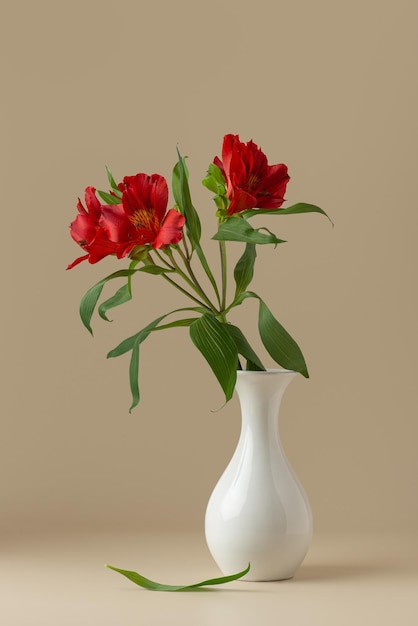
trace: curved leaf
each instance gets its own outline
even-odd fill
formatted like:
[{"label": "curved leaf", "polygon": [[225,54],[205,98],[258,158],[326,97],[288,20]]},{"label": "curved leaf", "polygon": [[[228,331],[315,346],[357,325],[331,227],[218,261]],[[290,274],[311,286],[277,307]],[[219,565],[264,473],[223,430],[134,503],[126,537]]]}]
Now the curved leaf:
[{"label": "curved leaf", "polygon": [[232,324],[227,324],[226,327],[228,331],[235,343],[238,353],[242,355],[248,362],[247,369],[255,370],[260,371],[264,371],[265,369],[259,358],[250,345],[240,329]]},{"label": "curved leaf", "polygon": [[318,213],[322,214],[327,217],[332,225],[333,223],[329,217],[324,210],[319,207],[318,206],[306,203],[297,203],[287,208],[271,209],[252,209],[243,211],[242,214],[245,218],[251,217],[262,214],[263,215],[287,215],[291,214],[314,213]]},{"label": "curved leaf", "polygon": [[230,575],[206,580],[201,582],[189,585],[173,585],[161,584],[144,577],[136,572],[127,570],[120,569],[110,565],[104,566],[123,575],[137,585],[149,590],[156,591],[183,591],[192,590],[201,587],[211,585],[218,585],[237,580],[249,572],[250,568],[250,563],[247,568],[244,570],[235,574]]},{"label": "curved leaf", "polygon": [[131,300],[132,296],[131,288],[129,282],[120,288],[113,296],[101,304],[98,309],[99,316],[106,321],[110,321],[106,315],[107,311]]},{"label": "curved leaf", "polygon": [[224,323],[220,322],[211,314],[205,314],[190,326],[190,336],[192,341],[205,358],[219,382],[225,394],[226,401],[229,401],[232,397],[236,381],[236,373],[238,362],[238,352],[235,344]]},{"label": "curved leaf", "polygon": [[123,269],[125,270],[120,270],[108,276],[97,283],[87,291],[81,300],[79,310],[81,319],[84,325],[91,334],[93,334],[92,329],[90,324],[93,313],[104,286],[107,282],[116,278],[127,277],[140,270],[134,269]]},{"label": "curved leaf", "polygon": [[172,183],[173,194],[181,213],[185,216],[187,233],[193,249],[199,243],[201,236],[201,226],[198,214],[192,203],[190,193],[188,182],[188,171],[184,160],[177,148],[178,158],[178,162],[173,170]]},{"label": "curved leaf", "polygon": [[236,289],[235,296],[236,296],[246,290],[253,277],[255,260],[256,260],[256,246],[252,243],[247,243],[243,254],[236,264],[234,271],[234,276],[236,284]]},{"label": "curved leaf", "polygon": [[[145,265],[139,268],[120,270],[106,277],[97,283],[87,291],[81,300],[79,310],[81,319],[84,325],[91,334],[93,334],[90,322],[99,298],[102,292],[104,286],[107,282],[116,278],[126,277],[130,278],[134,274],[138,272],[142,272],[159,275],[172,272],[174,270],[154,265]],[[99,313],[102,318],[109,321],[105,314],[107,310],[128,301],[132,298],[128,296],[127,289],[130,290],[129,281],[127,286],[123,287],[113,296],[102,305]]]},{"label": "curved leaf", "polygon": [[198,318],[194,317],[192,318],[185,318],[173,321],[173,322],[159,326],[155,327],[153,330],[154,331],[166,330],[166,329],[178,327],[187,327],[191,326],[192,323],[198,319]]},{"label": "curved leaf", "polygon": [[129,410],[130,413],[138,404],[140,400],[139,381],[139,349],[140,345],[149,335],[153,330],[161,330],[178,326],[189,326],[194,322],[196,318],[191,318],[178,320],[160,327],[157,326],[163,319],[174,313],[185,311],[191,311],[199,313],[203,313],[205,309],[198,307],[184,307],[170,312],[157,318],[137,333],[128,338],[123,341],[115,348],[107,354],[107,358],[113,358],[126,353],[131,350],[132,352],[129,368],[129,375],[130,387],[132,398],[132,403]]},{"label": "curved leaf", "polygon": [[159,330],[155,327],[165,318],[172,314],[185,311],[190,311],[203,314],[207,311],[202,307],[187,307],[178,309],[172,311],[159,317],[138,332],[124,340],[107,354],[107,358],[114,358],[122,355],[133,349],[139,335],[146,334],[141,341],[145,340],[154,329]]},{"label": "curved leaf", "polygon": [[297,343],[284,328],[274,317],[264,302],[256,293],[249,291],[245,291],[238,295],[225,312],[226,314],[233,308],[242,304],[243,301],[248,298],[256,298],[259,302],[259,313],[258,326],[261,339],[267,351],[276,363],[287,369],[295,371],[300,373],[308,379],[309,376],[305,360],[301,351]]},{"label": "curved leaf", "polygon": [[258,323],[260,336],[263,343],[267,351],[276,363],[287,369],[299,372],[308,379],[309,376],[307,367],[302,353],[298,345],[284,328],[274,317],[263,301],[259,298],[259,319]]},{"label": "curved leaf", "polygon": [[236,241],[257,244],[275,244],[284,243],[284,240],[277,238],[273,233],[265,234],[260,232],[259,229],[253,229],[251,225],[244,219],[240,217],[233,217],[219,224],[218,232],[211,238],[215,240]]}]

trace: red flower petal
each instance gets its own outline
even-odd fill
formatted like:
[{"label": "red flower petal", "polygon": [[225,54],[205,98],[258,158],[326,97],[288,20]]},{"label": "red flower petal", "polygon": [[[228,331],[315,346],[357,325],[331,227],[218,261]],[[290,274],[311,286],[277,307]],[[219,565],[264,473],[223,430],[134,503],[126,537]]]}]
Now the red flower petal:
[{"label": "red flower petal", "polygon": [[176,244],[182,239],[182,231],[185,221],[185,217],[179,213],[176,209],[170,209],[167,213],[156,238],[153,244],[153,248],[157,249],[170,244]]},{"label": "red flower petal", "polygon": [[79,257],[72,262],[72,263],[68,265],[66,269],[71,269],[75,266],[79,264],[81,262],[88,259],[89,257],[89,255],[87,253],[85,256]]},{"label": "red flower petal", "polygon": [[106,205],[102,207],[102,214],[99,223],[110,241],[117,243],[127,242],[134,239],[136,234],[136,228],[130,220],[122,205],[118,204],[119,205]]},{"label": "red flower petal", "polygon": [[70,225],[70,232],[71,236],[80,246],[84,247],[90,243],[94,238],[98,227],[94,224],[89,215],[85,214],[79,214],[76,218]]},{"label": "red flower petal", "polygon": [[234,194],[229,207],[228,208],[228,215],[230,215],[249,209],[255,208],[257,205],[257,198],[243,190],[239,189],[234,190]]},{"label": "red flower petal", "polygon": [[214,163],[223,171],[227,184],[227,195],[231,202],[228,212],[229,215],[248,209],[257,208],[271,209],[280,207],[284,201],[284,196],[287,184],[290,179],[287,172],[287,168],[284,164],[268,165],[267,157],[262,151],[252,140],[246,143],[241,142],[238,135],[229,134],[224,137],[222,153],[223,163],[216,156]]},{"label": "red flower petal", "polygon": [[101,205],[96,195],[96,189],[90,186],[85,189],[85,200],[89,215],[98,222],[101,214]]},{"label": "red flower petal", "polygon": [[165,178],[157,174],[150,176],[140,173],[133,176],[128,176],[123,179],[124,186],[122,200],[123,205],[128,215],[133,216],[139,211],[151,211],[155,216],[159,225],[164,217],[168,200],[168,186]]}]

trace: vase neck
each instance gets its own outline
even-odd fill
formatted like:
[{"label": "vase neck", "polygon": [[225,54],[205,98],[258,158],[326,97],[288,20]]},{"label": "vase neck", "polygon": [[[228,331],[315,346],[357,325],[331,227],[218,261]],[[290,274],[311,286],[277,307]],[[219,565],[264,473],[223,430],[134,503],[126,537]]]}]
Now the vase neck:
[{"label": "vase neck", "polygon": [[284,370],[269,370],[264,372],[259,372],[239,371],[237,376],[236,391],[241,405],[242,423],[243,429],[247,426],[257,426],[259,428],[268,428],[269,424],[277,428],[277,422],[280,405],[284,392],[287,387],[297,374],[295,372]]}]

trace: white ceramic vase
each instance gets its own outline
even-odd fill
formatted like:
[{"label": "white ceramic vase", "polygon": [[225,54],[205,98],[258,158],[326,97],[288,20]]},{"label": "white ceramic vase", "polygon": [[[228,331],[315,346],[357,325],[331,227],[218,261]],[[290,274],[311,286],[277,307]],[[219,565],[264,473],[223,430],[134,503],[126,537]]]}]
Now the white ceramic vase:
[{"label": "white ceramic vase", "polygon": [[243,579],[251,581],[281,580],[293,577],[308,551],[312,536],[312,518],[309,503],[302,487],[287,460],[279,438],[278,417],[281,399],[286,388],[297,374],[291,370],[269,370],[265,372],[238,371],[236,389],[241,404],[242,428],[238,445],[230,462],[211,495],[207,508],[205,523],[206,540],[213,557],[222,571],[226,575],[245,569],[250,561],[252,569]]}]

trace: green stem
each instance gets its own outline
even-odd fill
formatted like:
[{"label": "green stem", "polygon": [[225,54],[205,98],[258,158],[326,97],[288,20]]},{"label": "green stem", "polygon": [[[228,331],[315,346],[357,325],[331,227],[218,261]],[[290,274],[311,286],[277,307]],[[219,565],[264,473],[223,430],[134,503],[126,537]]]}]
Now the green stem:
[{"label": "green stem", "polygon": [[173,270],[177,269],[169,263],[167,261],[159,252],[158,250],[154,250],[155,253],[161,261],[163,263],[168,267]]},{"label": "green stem", "polygon": [[196,245],[195,249],[201,264],[208,278],[211,283],[215,293],[218,302],[219,308],[221,305],[221,301],[216,281],[211,271],[203,251],[200,245]]},{"label": "green stem", "polygon": [[[191,279],[185,274],[176,261],[173,254],[171,250],[167,248],[165,251],[176,271],[199,296],[204,301],[211,311],[217,314],[218,312],[199,284],[195,277]],[[185,258],[183,254],[182,258]],[[186,265],[187,268],[187,262]]]},{"label": "green stem", "polygon": [[227,283],[227,264],[226,245],[226,241],[220,241],[219,243],[221,263],[222,281],[222,291],[221,310],[222,314],[224,312],[226,307]]},{"label": "green stem", "polygon": [[[195,296],[179,285],[165,274],[162,274],[163,278],[173,286],[195,302],[206,309],[211,310],[205,303],[195,297]],[[178,273],[182,274],[181,269],[179,273],[177,267],[172,266],[166,262],[162,256],[157,252],[159,251],[153,250],[157,255],[165,264]],[[148,262],[153,265],[155,265],[154,260],[149,253],[148,258]]]},{"label": "green stem", "polygon": [[190,261],[180,248],[177,248],[178,252],[181,257],[189,275],[191,279],[196,286],[204,297],[207,302],[209,303],[210,301],[208,297],[204,291],[192,269]]},{"label": "green stem", "polygon": [[213,309],[208,307],[205,303],[201,301],[192,294],[185,289],[179,285],[165,274],[163,274],[163,278],[168,282],[175,287],[184,294],[190,298],[195,302],[204,308],[208,310],[213,312]]},{"label": "green stem", "polygon": [[183,237],[182,240],[182,242],[187,259],[190,260],[191,256],[188,247],[187,242],[185,237]]}]

